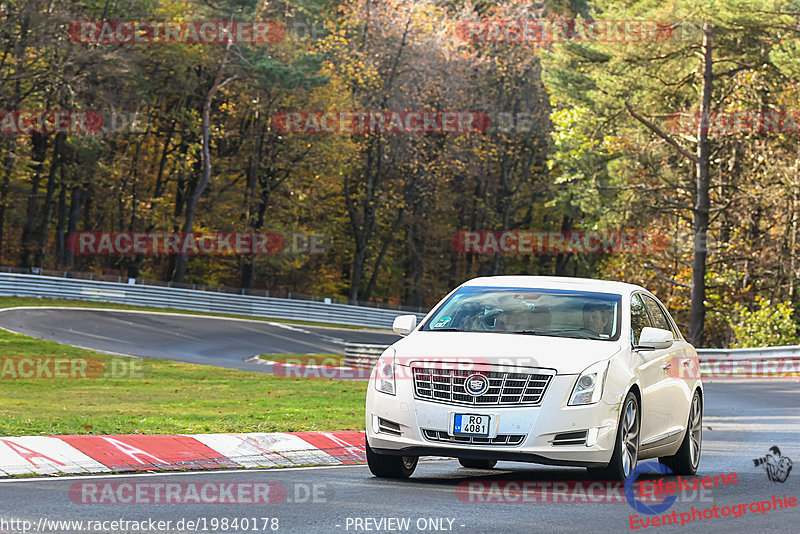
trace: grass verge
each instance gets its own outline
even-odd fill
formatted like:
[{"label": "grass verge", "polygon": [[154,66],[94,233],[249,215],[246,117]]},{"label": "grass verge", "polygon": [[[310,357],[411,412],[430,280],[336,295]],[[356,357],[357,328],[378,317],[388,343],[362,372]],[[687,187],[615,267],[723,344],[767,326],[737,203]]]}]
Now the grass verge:
[{"label": "grass verge", "polygon": [[[55,434],[91,434],[245,432],[303,431],[308,430],[360,430],[364,428],[364,408],[366,383],[358,381],[293,378],[150,359],[120,358],[15,334],[0,330],[0,436]],[[31,364],[23,365],[22,361],[34,361],[33,367],[51,364],[48,359],[87,362],[104,365],[104,375],[94,378],[13,378],[21,372],[31,372]],[[129,367],[134,362],[138,365],[136,374],[123,372],[108,376],[111,369]],[[68,364],[65,368],[70,376],[83,376]]]}]

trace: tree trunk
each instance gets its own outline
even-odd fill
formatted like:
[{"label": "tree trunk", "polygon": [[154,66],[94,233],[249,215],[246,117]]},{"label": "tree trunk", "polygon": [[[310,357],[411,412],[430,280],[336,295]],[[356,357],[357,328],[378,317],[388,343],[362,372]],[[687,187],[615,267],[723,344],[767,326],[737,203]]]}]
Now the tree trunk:
[{"label": "tree trunk", "polygon": [[[229,40],[224,51],[216,76],[205,98],[202,114],[202,176],[187,204],[183,232],[189,233],[193,231],[193,227],[197,205],[209,183],[212,169],[210,153],[210,118],[212,102],[215,95],[223,86],[234,79],[235,77],[230,78],[223,82],[222,78],[226,67],[230,50],[233,43]],[[188,255],[180,255],[176,262],[175,283],[184,283],[188,262]]]},{"label": "tree trunk", "polygon": [[349,177],[345,175],[344,184],[344,197],[354,239],[355,249],[351,266],[351,273],[349,297],[350,304],[357,304],[361,291],[361,283],[364,277],[364,270],[366,263],[367,249],[375,231],[377,217],[376,213],[377,193],[382,171],[381,160],[383,154],[380,137],[374,136],[368,144],[366,156],[367,162],[364,172],[364,180],[365,190],[357,208],[355,198],[356,194],[352,189]]},{"label": "tree trunk", "polygon": [[353,305],[357,305],[360,292],[360,287],[363,275],[366,252],[366,246],[360,239],[356,239],[356,249],[354,253],[352,264],[349,297],[349,303]]},{"label": "tree trunk", "polygon": [[64,265],[65,261],[66,222],[66,208],[67,188],[65,184],[63,184],[63,166],[62,169],[62,184],[60,188],[58,200],[57,219],[55,240],[56,254],[56,262],[58,266]]},{"label": "tree trunk", "polygon": [[0,262],[2,261],[5,239],[4,233],[5,215],[8,202],[8,197],[10,182],[10,177],[14,163],[13,148],[13,143],[6,151],[3,159],[2,174],[3,172],[2,182],[0,182]]},{"label": "tree trunk", "polygon": [[[247,180],[244,197],[245,209],[245,225],[248,231],[259,231],[261,226],[266,208],[265,201],[259,207],[259,214],[254,223],[253,211],[256,186],[258,184],[259,166],[262,156],[265,128],[263,127],[261,115],[257,113],[253,126],[255,133],[252,151],[247,171]],[[254,283],[254,256],[242,256],[240,263],[240,288],[247,290],[252,290]]]},{"label": "tree trunk", "polygon": [[[71,194],[67,230],[68,235],[77,231],[78,219],[80,214],[81,196],[81,186],[73,186]],[[65,252],[65,263],[67,268],[72,269],[74,266],[74,254],[68,248]]]},{"label": "tree trunk", "polygon": [[377,279],[381,264],[391,244],[394,240],[395,234],[401,223],[403,218],[403,210],[400,209],[396,219],[388,235],[383,241],[381,247],[374,264],[371,276],[364,294],[363,299],[368,301],[372,296],[372,294],[377,283]]},{"label": "tree trunk", "polygon": [[53,213],[55,193],[57,186],[57,176],[62,163],[62,149],[66,134],[62,133],[57,133],[55,139],[53,146],[43,211],[38,232],[38,240],[39,246],[36,252],[34,261],[35,265],[43,265],[49,236],[49,231]]},{"label": "tree trunk", "polygon": [[32,153],[32,169],[31,186],[27,204],[26,217],[22,232],[20,262],[23,267],[29,267],[34,265],[33,263],[36,246],[34,242],[36,230],[36,225],[38,210],[38,202],[40,182],[46,156],[47,143],[47,139],[43,134],[37,133],[31,133]]},{"label": "tree trunk", "polygon": [[713,86],[712,59],[712,26],[710,22],[705,22],[703,28],[703,81],[701,97],[700,122],[698,128],[698,136],[696,170],[697,181],[696,186],[696,198],[693,221],[694,235],[694,246],[692,266],[692,284],[690,300],[690,308],[689,341],[696,346],[701,346],[704,341],[705,297],[705,279],[707,259],[707,236],[710,206],[709,191],[709,181],[710,149],[708,141],[708,121],[711,105],[711,98]]}]

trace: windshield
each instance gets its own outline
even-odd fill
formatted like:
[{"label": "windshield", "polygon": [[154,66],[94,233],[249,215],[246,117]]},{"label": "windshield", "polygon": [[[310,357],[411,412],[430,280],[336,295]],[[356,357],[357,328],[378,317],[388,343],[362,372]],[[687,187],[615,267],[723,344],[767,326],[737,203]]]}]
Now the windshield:
[{"label": "windshield", "polygon": [[423,326],[422,330],[435,331],[489,332],[510,334],[551,336],[603,340],[615,340],[619,339],[621,296],[617,294],[530,288],[462,287],[440,307],[432,318]]}]

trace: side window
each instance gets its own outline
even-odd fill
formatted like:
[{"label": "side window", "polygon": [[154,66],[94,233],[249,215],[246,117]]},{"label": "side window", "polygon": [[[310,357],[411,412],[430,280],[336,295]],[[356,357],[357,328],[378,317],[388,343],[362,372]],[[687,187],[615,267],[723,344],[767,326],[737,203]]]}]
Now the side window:
[{"label": "side window", "polygon": [[669,321],[664,314],[663,310],[655,300],[646,295],[642,295],[643,300],[651,318],[654,327],[664,329],[673,332],[673,336],[675,335]]},{"label": "side window", "polygon": [[662,308],[665,312],[666,315],[669,320],[670,325],[674,335],[674,338],[682,340],[684,339],[676,322],[674,319],[666,309],[667,308]]},{"label": "side window", "polygon": [[631,300],[631,325],[632,341],[634,345],[638,344],[641,333],[643,328],[651,326],[651,323],[644,306],[639,296],[640,295],[634,295]]}]

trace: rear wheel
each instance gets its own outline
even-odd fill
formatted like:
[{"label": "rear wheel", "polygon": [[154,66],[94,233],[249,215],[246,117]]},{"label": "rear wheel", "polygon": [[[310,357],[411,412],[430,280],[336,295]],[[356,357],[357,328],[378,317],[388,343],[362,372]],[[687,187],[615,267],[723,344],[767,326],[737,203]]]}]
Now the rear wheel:
[{"label": "rear wheel", "polygon": [[629,392],[625,399],[618,426],[615,446],[611,460],[605,468],[592,468],[588,471],[596,478],[607,480],[625,480],[630,474],[638,461],[639,434],[641,421],[638,400],[633,393]]},{"label": "rear wheel", "polygon": [[670,469],[675,475],[694,475],[699,464],[702,440],[702,413],[703,407],[699,392],[695,392],[691,402],[686,432],[681,446],[675,455],[659,458],[659,462]]},{"label": "rear wheel", "polygon": [[367,440],[366,443],[366,454],[368,466],[372,474],[377,477],[386,478],[407,478],[411,476],[417,465],[418,461],[418,457],[397,456],[378,454],[372,450]]},{"label": "rear wheel", "polygon": [[479,469],[484,469],[488,470],[494,468],[498,460],[488,460],[472,459],[458,458],[459,462],[462,466],[466,468]]}]

